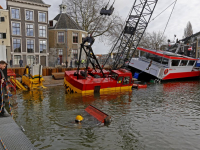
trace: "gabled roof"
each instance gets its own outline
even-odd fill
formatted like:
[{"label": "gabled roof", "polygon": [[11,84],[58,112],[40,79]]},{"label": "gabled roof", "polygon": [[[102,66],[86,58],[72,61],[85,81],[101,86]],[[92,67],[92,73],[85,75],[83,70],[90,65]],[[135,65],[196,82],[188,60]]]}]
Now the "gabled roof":
[{"label": "gabled roof", "polygon": [[36,3],[45,4],[42,0],[21,0],[24,1],[32,2]]},{"label": "gabled roof", "polygon": [[0,4],[0,9],[4,9],[3,8]]},{"label": "gabled roof", "polygon": [[189,40],[193,37],[195,37],[199,35],[200,35],[200,32],[198,32],[194,34],[183,39],[181,41],[187,42]]},{"label": "gabled roof", "polygon": [[83,30],[74,20],[65,13],[60,13],[62,14],[58,14],[53,20],[56,20],[57,22],[55,26],[53,27],[49,27],[49,29],[70,29]]}]

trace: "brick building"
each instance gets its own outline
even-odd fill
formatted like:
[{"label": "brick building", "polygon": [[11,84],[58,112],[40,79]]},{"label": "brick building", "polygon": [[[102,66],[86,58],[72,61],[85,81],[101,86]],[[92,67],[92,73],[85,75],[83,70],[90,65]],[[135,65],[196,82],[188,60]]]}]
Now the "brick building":
[{"label": "brick building", "polygon": [[48,44],[48,9],[51,6],[46,4],[41,0],[7,0],[7,8],[9,11],[10,28],[11,34],[10,38],[11,44],[11,56],[13,60],[13,64],[15,67],[19,66],[19,60],[22,59],[23,61],[23,66],[34,63],[33,62],[35,58],[37,64],[38,63],[39,63],[44,66],[48,66],[49,53]]},{"label": "brick building", "polygon": [[[49,21],[49,47],[50,51],[49,56],[50,56],[49,63],[50,66],[61,65],[61,64],[66,62],[67,59],[68,63],[68,66],[70,66],[70,62],[75,60],[78,59],[79,54],[80,44],[81,44],[83,39],[87,36],[87,32],[82,29],[74,20],[67,15],[66,10],[67,9],[66,5],[62,4],[60,6],[60,14],[57,15],[54,19]],[[82,59],[85,59],[85,54],[83,53],[82,55]]]},{"label": "brick building", "polygon": [[[186,56],[187,55],[195,58],[200,58],[200,32],[198,32],[194,34],[181,40],[182,41],[183,41],[185,45],[183,47],[182,45],[182,50]],[[191,50],[188,49],[190,46]]]}]

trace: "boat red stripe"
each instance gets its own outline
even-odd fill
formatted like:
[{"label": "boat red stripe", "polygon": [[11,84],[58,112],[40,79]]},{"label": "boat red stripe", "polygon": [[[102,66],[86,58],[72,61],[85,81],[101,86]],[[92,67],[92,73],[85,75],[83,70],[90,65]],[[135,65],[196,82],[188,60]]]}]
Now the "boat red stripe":
[{"label": "boat red stripe", "polygon": [[165,58],[172,59],[186,60],[199,60],[197,59],[192,58],[186,57],[188,58],[184,57],[178,57],[165,55],[161,53],[159,53],[159,51],[162,52],[164,52],[160,50],[156,51],[158,52],[150,50],[139,47],[137,47],[137,49],[142,51],[157,55]]},{"label": "boat red stripe", "polygon": [[195,77],[200,76],[200,71],[193,71],[191,72],[184,72],[174,73],[170,73],[161,80],[173,79],[180,78]]}]

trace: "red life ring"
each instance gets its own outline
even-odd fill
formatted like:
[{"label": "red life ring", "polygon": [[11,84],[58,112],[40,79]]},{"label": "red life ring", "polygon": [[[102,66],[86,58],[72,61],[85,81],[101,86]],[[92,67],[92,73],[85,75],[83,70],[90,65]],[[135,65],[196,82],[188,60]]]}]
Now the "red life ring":
[{"label": "red life ring", "polygon": [[165,69],[164,74],[166,75],[168,73],[168,69]]}]

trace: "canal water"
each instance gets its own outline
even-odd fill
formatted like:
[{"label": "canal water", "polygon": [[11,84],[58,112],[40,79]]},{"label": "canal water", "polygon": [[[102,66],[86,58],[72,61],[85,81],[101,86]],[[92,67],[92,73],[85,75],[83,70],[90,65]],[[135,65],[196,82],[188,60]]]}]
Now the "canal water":
[{"label": "canal water", "polygon": [[[103,150],[162,150],[200,150],[200,144],[200,80],[193,81],[173,81],[160,84],[154,84],[148,83],[147,89],[134,89],[130,92],[115,93],[111,93],[103,95],[84,96],[76,95],[66,95],[65,90],[63,86],[49,87],[47,89],[35,90],[27,92],[23,91],[17,91],[17,94],[12,96],[11,100],[14,119],[18,125],[24,127],[25,133],[30,140],[38,149],[45,150]],[[87,114],[84,110],[90,104],[112,116],[112,121],[110,125],[105,126],[100,123],[91,116]],[[81,125],[74,124],[75,117],[80,114],[85,118]]]}]

